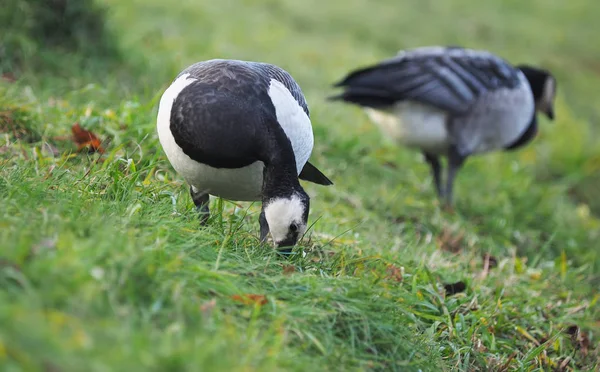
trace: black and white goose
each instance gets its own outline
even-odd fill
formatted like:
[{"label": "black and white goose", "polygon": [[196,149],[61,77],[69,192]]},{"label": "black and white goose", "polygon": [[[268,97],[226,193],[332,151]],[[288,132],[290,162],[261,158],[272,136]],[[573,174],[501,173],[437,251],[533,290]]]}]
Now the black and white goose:
[{"label": "black and white goose", "polygon": [[189,184],[192,198],[205,223],[208,216],[209,195],[237,201],[263,201],[260,217],[260,237],[263,242],[270,233],[277,248],[292,247],[306,230],[310,200],[300,183],[298,178],[323,185],[332,185],[331,181],[308,161],[313,148],[314,140],[308,107],[300,87],[285,70],[270,64],[244,61],[215,59],[191,65],[179,74],[161,97],[157,119],[157,129],[160,142],[172,166]]},{"label": "black and white goose", "polygon": [[[516,149],[530,142],[537,133],[537,111],[545,113],[549,119],[554,120],[554,104],[556,80],[548,71],[530,66],[513,66],[491,52],[455,47],[428,46],[402,51],[394,57],[372,66],[353,71],[334,86],[344,88],[343,93],[330,98],[362,106],[371,120],[389,137],[403,145],[420,149],[431,167],[437,194],[449,207],[452,203],[454,178],[468,156],[492,151]],[[448,158],[448,168],[446,186],[442,186],[440,155]]]}]

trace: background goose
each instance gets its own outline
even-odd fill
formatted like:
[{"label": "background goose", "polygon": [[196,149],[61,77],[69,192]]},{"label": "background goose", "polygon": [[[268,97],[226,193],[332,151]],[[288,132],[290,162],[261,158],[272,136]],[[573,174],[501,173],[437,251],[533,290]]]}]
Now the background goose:
[{"label": "background goose", "polygon": [[300,87],[286,71],[272,64],[231,60],[209,60],[192,65],[180,73],[161,97],[157,120],[157,128],[160,142],[172,166],[190,184],[190,192],[197,209],[203,213],[203,223],[208,215],[209,194],[236,201],[251,201],[262,200],[262,210],[260,215],[261,241],[270,232],[276,247],[291,247],[306,230],[309,207],[309,197],[300,184],[298,178],[324,185],[333,183],[308,161],[313,148],[314,140],[308,108]]},{"label": "background goose", "polygon": [[[384,133],[403,145],[420,149],[431,167],[437,193],[448,205],[452,205],[453,185],[455,175],[469,155],[499,150],[509,150],[519,148],[532,140],[537,132],[536,111],[544,112],[550,119],[554,119],[553,106],[557,81],[548,71],[530,66],[512,66],[501,58],[486,51],[474,50],[457,47],[442,47],[432,46],[402,51],[396,56],[373,66],[357,70],[349,74],[335,86],[344,88],[343,93],[330,98],[363,106],[371,120],[377,124]],[[442,186],[440,156],[448,156],[448,167],[446,186]]]}]

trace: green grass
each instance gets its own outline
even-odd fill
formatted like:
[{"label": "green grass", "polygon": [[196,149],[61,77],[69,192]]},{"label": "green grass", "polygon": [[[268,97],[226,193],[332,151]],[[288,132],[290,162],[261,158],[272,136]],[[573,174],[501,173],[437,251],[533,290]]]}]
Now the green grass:
[{"label": "green grass", "polygon": [[[53,73],[28,69],[16,84],[0,83],[0,310],[0,369],[8,371],[221,370],[273,371],[278,370],[592,370],[600,368],[598,341],[600,326],[600,228],[597,179],[600,150],[597,127],[600,44],[594,43],[600,6],[595,1],[510,1],[494,4],[463,0],[450,2],[344,1],[181,1],[172,6],[157,0],[102,0],[109,8],[109,29],[117,35],[124,57],[118,63],[48,52]],[[316,222],[292,258],[283,260],[268,246],[258,244],[258,205],[213,200],[210,226],[201,230],[185,185],[170,167],[158,143],[154,127],[158,97],[178,71],[194,61],[218,57],[267,61],[284,67],[299,81],[310,104],[316,144],[312,159],[336,184],[330,188],[304,184],[312,199],[310,222]],[[431,44],[454,44],[491,49],[512,61],[538,63],[553,70],[560,81],[556,123],[541,122],[541,135],[525,150],[470,159],[458,178],[456,190],[456,214],[444,213],[435,199],[428,168],[418,154],[386,142],[359,109],[325,102],[332,83],[353,68],[393,55],[398,49]],[[106,155],[77,153],[68,135],[75,121],[108,140]],[[444,292],[444,284],[464,281],[467,290],[452,296]],[[485,270],[484,254],[491,254],[496,264]],[[247,294],[259,295],[256,301],[239,301]]]}]

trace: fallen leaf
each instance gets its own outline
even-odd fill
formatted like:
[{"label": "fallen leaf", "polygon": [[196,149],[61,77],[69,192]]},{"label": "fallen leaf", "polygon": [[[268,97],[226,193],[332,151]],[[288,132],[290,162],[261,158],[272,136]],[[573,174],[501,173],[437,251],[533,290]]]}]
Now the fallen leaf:
[{"label": "fallen leaf", "polygon": [[266,304],[268,301],[265,295],[253,294],[245,294],[241,295],[234,295],[230,297],[235,301],[240,302],[247,305],[253,305],[253,304],[261,306]]},{"label": "fallen leaf", "polygon": [[214,298],[209,301],[205,302],[204,303],[200,305],[200,311],[201,311],[204,318],[209,318],[212,313],[212,312],[216,305],[216,299]]},{"label": "fallen leaf", "polygon": [[450,296],[459,293],[464,292],[466,289],[466,285],[463,281],[459,281],[459,282],[449,284],[445,284],[444,287],[446,294]]},{"label": "fallen leaf", "polygon": [[503,372],[508,370],[512,362],[518,354],[516,353],[518,352],[513,352],[508,358],[504,364],[500,366],[497,370]]},{"label": "fallen leaf", "polygon": [[283,274],[285,275],[289,275],[293,274],[296,270],[294,265],[283,265]]},{"label": "fallen leaf", "polygon": [[9,72],[6,72],[1,75],[2,79],[10,83],[12,83],[16,82],[17,78],[16,77],[13,73]]},{"label": "fallen leaf", "polygon": [[575,336],[579,331],[579,327],[576,325],[571,325],[566,329],[566,333],[572,336]]},{"label": "fallen leaf", "polygon": [[500,371],[499,366],[500,368],[501,362],[501,360],[497,357],[491,356],[489,356],[485,358],[486,360],[486,367],[490,370],[496,371]]},{"label": "fallen leaf", "polygon": [[454,207],[453,206],[448,204],[444,204],[444,206],[442,208],[443,211],[451,215],[454,215],[455,213]]},{"label": "fallen leaf", "polygon": [[6,111],[0,111],[0,133],[12,133],[13,137],[18,140],[24,141],[28,143],[32,143],[38,141],[40,138],[39,134],[27,126],[27,123],[23,121],[14,121],[15,114],[18,118],[20,111],[22,114],[22,110],[18,108],[14,108]]},{"label": "fallen leaf", "polygon": [[389,279],[393,280],[397,282],[402,282],[403,280],[403,267],[399,268],[395,265],[389,264],[387,268],[387,274],[386,278]]},{"label": "fallen leaf", "polygon": [[576,325],[570,325],[566,330],[567,334],[571,335],[571,340],[575,347],[582,353],[584,357],[587,356],[589,349],[590,345],[590,341],[588,335],[584,332]]},{"label": "fallen leaf", "polygon": [[498,260],[493,256],[488,253],[487,253],[482,256],[485,266],[486,262],[487,262],[488,268],[496,268],[498,265]]},{"label": "fallen leaf", "polygon": [[568,370],[569,365],[572,360],[573,359],[569,356],[568,356],[561,359],[559,359],[560,363],[555,370],[555,371],[559,372],[568,371],[569,369]]},{"label": "fallen leaf", "polygon": [[472,344],[472,348],[478,352],[481,353],[483,353],[487,351],[487,349],[483,343],[481,339],[476,337],[476,333],[473,333],[473,335],[471,338]]},{"label": "fallen leaf", "polygon": [[487,253],[482,256],[483,260],[483,266],[484,264],[483,270],[480,276],[481,276],[482,279],[486,278],[489,272],[489,269],[497,266],[497,262],[496,258],[495,258],[488,253]]},{"label": "fallen leaf", "polygon": [[452,232],[449,228],[444,228],[443,232],[437,239],[438,244],[441,249],[453,253],[459,253],[462,249],[464,233],[460,232],[456,234]]},{"label": "fallen leaf", "polygon": [[84,147],[89,147],[89,151],[93,153],[94,152],[104,153],[106,151],[102,148],[101,143],[102,143],[96,135],[90,131],[86,130],[81,127],[79,123],[75,123],[71,128],[73,136],[73,140],[78,147],[78,151],[81,151]]}]

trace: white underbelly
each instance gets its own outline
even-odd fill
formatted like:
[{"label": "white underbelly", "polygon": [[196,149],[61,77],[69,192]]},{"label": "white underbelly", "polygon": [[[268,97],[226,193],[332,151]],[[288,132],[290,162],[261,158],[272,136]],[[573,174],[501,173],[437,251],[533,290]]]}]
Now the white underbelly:
[{"label": "white underbelly", "polygon": [[409,147],[417,147],[432,152],[437,153],[444,152],[447,148],[449,144],[449,136],[446,123],[447,118],[445,113],[439,110],[421,104],[410,102],[402,102],[397,104],[390,109],[384,111],[367,108],[365,110],[371,121],[375,123],[383,133],[387,137],[396,142]]},{"label": "white underbelly", "polygon": [[259,161],[253,163],[245,167],[239,168],[215,168],[195,161],[185,154],[182,150],[175,142],[169,131],[166,135],[164,131],[159,130],[159,138],[169,161],[177,173],[183,177],[187,183],[194,187],[196,190],[226,199],[237,201],[259,201],[261,197],[264,164]]}]

